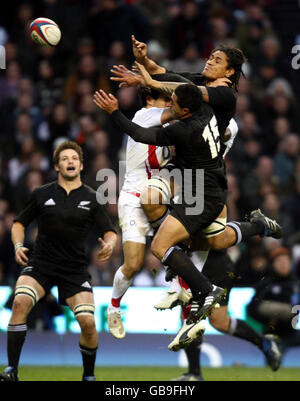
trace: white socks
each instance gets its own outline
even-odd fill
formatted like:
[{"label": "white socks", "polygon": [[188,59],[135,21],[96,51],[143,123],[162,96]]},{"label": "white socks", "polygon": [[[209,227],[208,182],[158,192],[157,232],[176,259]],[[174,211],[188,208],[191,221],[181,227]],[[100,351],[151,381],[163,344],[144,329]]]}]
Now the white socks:
[{"label": "white socks", "polygon": [[121,267],[120,267],[115,274],[113,284],[112,296],[111,303],[109,306],[109,311],[116,312],[116,311],[120,311],[120,303],[121,299],[126,292],[129,287],[131,286],[133,279],[127,279],[123,273],[122,274]]}]

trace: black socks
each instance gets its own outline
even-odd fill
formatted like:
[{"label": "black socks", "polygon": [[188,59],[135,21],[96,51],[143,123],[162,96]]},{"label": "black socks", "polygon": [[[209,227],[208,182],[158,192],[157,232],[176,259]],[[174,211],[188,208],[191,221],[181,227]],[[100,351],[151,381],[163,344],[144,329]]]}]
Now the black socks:
[{"label": "black socks", "polygon": [[162,260],[162,263],[167,266],[168,266],[187,283],[192,292],[194,300],[198,300],[201,295],[204,295],[211,291],[213,287],[207,278],[201,273],[200,273],[191,260],[180,248],[176,246],[168,249]]},{"label": "black socks", "polygon": [[233,318],[230,318],[230,326],[227,334],[237,337],[252,343],[261,349],[262,349],[262,346],[263,336],[255,331],[245,322],[241,320]]},{"label": "black socks", "polygon": [[187,347],[185,348],[185,352],[187,356],[188,362],[188,373],[191,374],[198,376],[200,375],[201,376],[200,353],[200,347],[202,343],[202,337],[199,337],[194,341]]},{"label": "black socks", "polygon": [[239,244],[239,243],[252,237],[256,235],[263,235],[265,231],[265,227],[263,223],[259,221],[251,223],[249,222],[237,222],[233,221],[226,224],[230,227],[235,231],[237,239],[237,240],[235,244]]},{"label": "black socks", "polygon": [[26,336],[27,331],[27,327],[26,323],[14,325],[9,324],[7,330],[7,347],[8,361],[8,365],[18,371],[18,366],[21,352]]},{"label": "black socks", "polygon": [[84,371],[83,372],[83,377],[94,376],[95,361],[96,361],[97,348],[92,349],[86,347],[79,344],[79,348],[81,352],[82,356],[83,366]]}]

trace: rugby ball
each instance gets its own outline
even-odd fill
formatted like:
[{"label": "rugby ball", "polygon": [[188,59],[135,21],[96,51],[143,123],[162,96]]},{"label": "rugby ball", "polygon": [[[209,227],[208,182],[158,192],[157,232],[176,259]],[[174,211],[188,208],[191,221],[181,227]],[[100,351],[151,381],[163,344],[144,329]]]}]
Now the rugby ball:
[{"label": "rugby ball", "polygon": [[33,41],[39,45],[44,46],[56,46],[59,42],[61,38],[61,32],[58,26],[55,22],[50,19],[44,18],[36,18],[30,25],[30,34]]}]

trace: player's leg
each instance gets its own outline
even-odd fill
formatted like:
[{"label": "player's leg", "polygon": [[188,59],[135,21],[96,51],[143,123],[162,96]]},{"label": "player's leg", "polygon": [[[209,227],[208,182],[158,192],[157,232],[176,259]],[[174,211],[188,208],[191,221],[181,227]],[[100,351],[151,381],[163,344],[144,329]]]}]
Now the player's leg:
[{"label": "player's leg", "polygon": [[228,306],[222,306],[218,309],[214,309],[210,317],[209,316],[210,323],[215,329],[226,334],[242,339],[251,343],[259,348],[264,354],[266,358],[267,362],[273,371],[279,370],[280,365],[282,356],[278,345],[273,336],[265,336],[259,333],[254,330],[244,321],[233,317],[229,317],[228,310]]},{"label": "player's leg", "polygon": [[[262,214],[259,209],[251,212],[249,222],[228,222],[224,230],[217,235],[211,235],[206,238],[211,249],[218,250],[225,249],[244,241],[256,235],[265,236],[270,236],[276,238],[281,238],[282,234],[282,230],[276,221],[270,219]],[[227,211],[226,205],[219,216],[219,219],[227,219]]]},{"label": "player's leg", "polygon": [[[201,335],[193,341],[184,349],[187,358],[188,364],[188,371],[176,378],[172,379],[172,381],[202,381],[204,380],[202,376],[201,368],[200,353],[202,342],[203,336]],[[181,316],[184,326],[186,319],[188,319],[190,311],[190,306],[182,307],[182,312]]]},{"label": "player's leg", "polygon": [[13,381],[18,380],[17,374],[18,370],[19,361],[23,345],[25,341],[27,330],[27,316],[38,300],[44,296],[45,292],[42,286],[32,277],[25,275],[21,275],[16,282],[15,293],[12,309],[12,315],[9,322],[7,330],[7,344],[8,366],[0,378],[0,380],[9,381]]},{"label": "player's leg", "polygon": [[171,198],[174,196],[174,180],[170,176],[170,172],[166,169],[161,170],[159,175],[154,176],[148,181],[147,186],[141,193],[140,200],[142,208],[151,226],[155,230],[157,230],[164,220],[165,220],[169,213],[169,206]]},{"label": "player's leg", "polygon": [[[190,301],[192,296],[190,292],[182,285],[182,280],[177,275],[172,281],[169,289],[164,297],[158,301],[154,305],[156,309],[160,310],[171,309],[177,305],[186,306]],[[198,250],[191,253],[191,260],[201,273],[204,266],[208,256],[209,252],[208,250]]]},{"label": "player's leg", "polygon": [[120,302],[123,296],[132,283],[133,279],[137,272],[139,272],[143,264],[146,246],[144,243],[135,242],[131,241],[127,241],[123,243],[124,264],[117,271],[114,278],[113,289],[111,304],[112,309],[115,308],[120,309]]},{"label": "player's leg", "polygon": [[83,366],[83,374],[82,379],[85,381],[94,381],[95,377],[94,373],[96,357],[98,346],[98,334],[96,330],[94,315],[95,306],[94,301],[94,297],[92,292],[82,291],[66,299],[67,304],[73,312],[81,328],[81,332],[79,344],[79,348],[82,356]]},{"label": "player's leg", "polygon": [[113,282],[113,286],[111,302],[107,310],[109,330],[114,337],[119,339],[124,338],[126,334],[122,323],[120,307],[121,300],[130,286],[136,273],[141,269],[144,259],[145,251],[146,247],[145,243],[127,241],[123,243],[124,264],[119,268],[115,274]]},{"label": "player's leg", "polygon": [[164,265],[168,266],[177,274],[183,278],[191,290],[193,296],[193,300],[191,309],[190,320],[194,321],[204,318],[224,294],[224,290],[211,284],[207,278],[197,269],[189,257],[179,248],[175,246],[178,243],[186,240],[191,236],[183,224],[176,218],[171,215],[169,215],[160,227],[152,242],[151,249],[154,255],[160,259]]}]

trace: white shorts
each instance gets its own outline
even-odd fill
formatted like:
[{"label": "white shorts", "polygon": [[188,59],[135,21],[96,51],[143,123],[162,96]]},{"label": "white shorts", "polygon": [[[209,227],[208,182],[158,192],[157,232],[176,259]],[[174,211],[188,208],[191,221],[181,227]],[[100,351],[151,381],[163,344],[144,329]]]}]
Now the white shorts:
[{"label": "white shorts", "polygon": [[119,224],[122,231],[122,242],[130,241],[139,243],[146,244],[146,236],[153,236],[153,230],[147,219],[147,218],[141,206],[137,206],[120,204],[118,206]]}]

